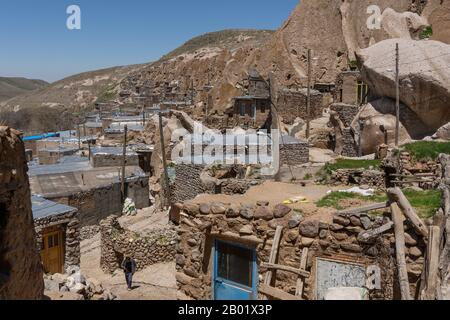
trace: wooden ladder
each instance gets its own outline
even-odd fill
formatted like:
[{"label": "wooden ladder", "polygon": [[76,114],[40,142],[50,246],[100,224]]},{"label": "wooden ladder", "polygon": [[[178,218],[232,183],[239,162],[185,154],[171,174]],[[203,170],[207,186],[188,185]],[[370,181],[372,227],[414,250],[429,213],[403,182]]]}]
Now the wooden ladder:
[{"label": "wooden ladder", "polygon": [[[259,292],[265,295],[265,299],[266,301],[269,297],[278,300],[303,300],[302,297],[304,285],[304,279],[310,277],[310,273],[305,270],[306,268],[308,252],[308,248],[304,248],[302,252],[301,260],[299,269],[282,265],[276,263],[278,258],[279,248],[282,236],[283,228],[282,226],[278,226],[276,230],[274,239],[268,263],[262,263],[261,266],[268,269],[265,276],[264,283],[260,285]],[[295,295],[290,294],[271,286],[274,273],[277,270],[288,272],[295,274],[298,276]]]}]

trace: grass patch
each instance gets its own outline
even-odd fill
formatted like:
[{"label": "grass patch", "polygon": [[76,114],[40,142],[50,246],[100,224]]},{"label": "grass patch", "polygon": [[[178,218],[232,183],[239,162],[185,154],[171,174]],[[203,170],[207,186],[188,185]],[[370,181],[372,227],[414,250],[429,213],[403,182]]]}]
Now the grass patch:
[{"label": "grass patch", "polygon": [[404,145],[403,148],[406,151],[410,153],[414,160],[419,161],[434,161],[438,158],[439,154],[450,154],[450,142],[421,141],[416,142]]},{"label": "grass patch", "polygon": [[432,37],[433,35],[433,28],[431,26],[427,26],[424,30],[423,29],[420,35],[420,38],[421,40],[426,39],[428,39]]},{"label": "grass patch", "polygon": [[343,159],[338,159],[335,163],[331,163],[327,164],[324,168],[327,173],[330,173],[337,170],[342,169],[368,169],[372,167],[376,169],[380,167],[382,161],[378,160],[365,160]]},{"label": "grass patch", "polygon": [[[417,212],[421,218],[428,218],[433,217],[441,205],[441,191],[437,190],[423,191],[417,191],[410,189],[403,190],[406,197]],[[319,207],[327,207],[334,208],[337,210],[349,209],[342,205],[341,201],[349,199],[360,199],[365,201],[374,203],[383,202],[388,200],[387,196],[383,193],[379,193],[369,197],[365,197],[354,193],[334,192],[326,196],[315,204]]]},{"label": "grass patch", "polygon": [[433,217],[441,206],[441,190],[417,191],[410,189],[403,190],[406,197],[410,202],[412,206],[416,209],[419,216],[423,218],[428,218]]}]

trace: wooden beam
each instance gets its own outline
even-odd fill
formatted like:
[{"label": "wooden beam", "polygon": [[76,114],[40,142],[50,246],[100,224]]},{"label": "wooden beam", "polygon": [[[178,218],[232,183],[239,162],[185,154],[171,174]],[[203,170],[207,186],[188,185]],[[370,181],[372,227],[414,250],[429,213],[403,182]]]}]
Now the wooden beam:
[{"label": "wooden beam", "polygon": [[302,300],[300,297],[292,295],[281,290],[276,288],[271,287],[268,285],[264,284],[260,284],[259,288],[259,292],[271,298],[278,300],[285,300],[289,301]]},{"label": "wooden beam", "polygon": [[428,230],[424,223],[418,215],[407,199],[403,193],[400,188],[396,187],[397,188],[391,188],[387,190],[388,197],[390,198],[392,202],[397,202],[400,208],[413,225],[416,231],[421,235],[426,238],[428,238]]},{"label": "wooden beam", "polygon": [[[302,297],[303,293],[304,285],[304,278],[299,276],[297,281],[296,290],[296,296]],[[309,251],[307,247],[305,247],[302,252],[300,265],[300,269],[305,270],[306,270],[308,254],[308,250]]]},{"label": "wooden beam", "polygon": [[[278,254],[280,241],[282,236],[283,226],[278,226],[276,230],[273,242],[269,259],[269,264],[275,264],[277,261]],[[272,280],[273,272],[270,270],[268,270],[265,276],[264,284],[269,285],[271,284]]]},{"label": "wooden beam", "polygon": [[296,274],[299,276],[306,277],[310,277],[310,272],[308,272],[304,270],[282,265],[276,264],[267,263],[263,263],[262,262],[261,267],[274,270],[278,270],[292,273]]},{"label": "wooden beam", "polygon": [[428,246],[427,250],[426,265],[426,275],[425,279],[426,283],[424,292],[422,294],[422,300],[436,300],[437,296],[438,284],[439,262],[440,251],[441,237],[441,228],[437,226],[431,226],[430,228]]},{"label": "wooden beam", "polygon": [[412,300],[411,295],[406,262],[405,251],[405,243],[404,224],[403,226],[404,219],[401,211],[397,204],[391,204],[392,218],[394,222],[396,251],[397,264],[398,268],[398,274],[402,300]]},{"label": "wooden beam", "polygon": [[362,232],[359,236],[358,234],[358,241],[365,242],[369,241],[374,238],[383,233],[391,229],[394,225],[393,221],[388,223],[380,227]]},{"label": "wooden beam", "polygon": [[344,210],[338,212],[339,215],[356,215],[369,212],[371,211],[383,209],[387,208],[390,206],[390,202],[381,202],[383,203],[378,203],[370,205],[352,209]]},{"label": "wooden beam", "polygon": [[216,232],[212,232],[211,235],[215,238],[223,240],[227,240],[232,241],[238,243],[246,243],[252,245],[257,245],[262,244],[265,242],[255,236],[241,236],[237,234],[230,232],[220,233]]},{"label": "wooden beam", "polygon": [[420,183],[431,183],[435,182],[432,180],[428,180],[416,179],[414,180],[406,180],[402,181],[396,180],[392,181],[392,183],[397,184],[403,184]]}]

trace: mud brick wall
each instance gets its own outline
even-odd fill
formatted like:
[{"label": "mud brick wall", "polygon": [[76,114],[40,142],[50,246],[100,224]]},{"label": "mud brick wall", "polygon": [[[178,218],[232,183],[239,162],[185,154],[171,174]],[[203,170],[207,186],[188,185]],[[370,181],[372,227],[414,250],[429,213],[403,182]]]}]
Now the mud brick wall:
[{"label": "mud brick wall", "polygon": [[[91,164],[94,168],[101,167],[121,167],[123,164],[123,155],[108,154],[104,154],[98,153],[100,154],[94,154],[91,158]],[[139,166],[139,158],[137,154],[131,154],[133,155],[128,154],[127,156],[126,154],[126,165],[129,166]]]},{"label": "mud brick wall", "polygon": [[[306,120],[308,118],[307,105],[307,93],[306,89],[302,89],[298,91],[285,89],[278,91],[277,102],[277,106],[278,116],[281,116],[283,118],[283,122],[287,124],[294,124],[295,118],[299,117]],[[311,90],[311,99],[310,120],[312,120],[321,117],[323,113],[323,95],[319,91],[315,90]]]},{"label": "mud brick wall", "polygon": [[[316,258],[322,258],[368,265],[377,265],[381,271],[381,290],[370,291],[371,299],[387,300],[400,298],[395,257],[395,238],[392,229],[380,236],[365,240],[361,237],[364,231],[374,229],[390,222],[390,214],[374,217],[365,215],[357,216],[335,215],[331,224],[309,218],[305,219],[302,214],[282,205],[271,206],[265,202],[254,205],[229,205],[221,203],[197,203],[191,201],[180,205],[182,217],[178,231],[179,239],[176,249],[176,275],[178,290],[192,299],[203,300],[212,298],[212,247],[215,239],[256,247],[259,277],[261,282],[267,270],[261,266],[262,261],[268,263],[276,228],[283,225],[283,232],[280,244],[278,264],[299,268],[302,248],[309,248],[306,271],[310,272],[310,277],[306,278],[303,299],[315,300],[315,278]],[[413,295],[417,295],[417,287],[423,268],[425,244],[407,224],[406,235],[408,274]],[[295,294],[297,276],[278,270],[275,275],[277,288],[291,294]]]},{"label": "mud brick wall", "polygon": [[292,166],[304,164],[309,162],[309,147],[308,143],[304,142],[301,142],[293,144],[280,144],[280,164],[283,165],[292,165]]},{"label": "mud brick wall", "polygon": [[41,299],[44,293],[43,270],[39,255],[36,249],[36,234],[34,228],[29,182],[27,173],[28,169],[25,154],[25,148],[18,131],[5,127],[0,126],[0,300],[30,300]]},{"label": "mud brick wall", "polygon": [[112,216],[101,222],[101,259],[100,263],[103,271],[112,274],[115,270],[119,269],[125,255],[131,256],[136,262],[138,271],[151,265],[164,262],[174,261],[175,257],[175,246],[177,238],[177,234],[175,230],[168,228],[156,230],[152,230],[148,235],[141,235],[130,231],[123,228],[118,221],[116,216]]}]

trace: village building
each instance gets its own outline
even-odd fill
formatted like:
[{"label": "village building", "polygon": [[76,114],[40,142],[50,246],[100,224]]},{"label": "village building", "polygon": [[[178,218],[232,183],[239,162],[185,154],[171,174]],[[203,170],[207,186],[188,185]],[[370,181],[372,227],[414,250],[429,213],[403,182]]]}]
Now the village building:
[{"label": "village building", "polygon": [[38,157],[40,166],[41,165],[50,165],[58,163],[60,159],[64,157],[73,155],[78,152],[78,148],[77,148],[55,147],[57,148],[52,148],[40,149],[38,152]]},{"label": "village building", "polygon": [[283,122],[287,124],[293,124],[296,118],[313,120],[322,117],[324,106],[322,93],[314,89],[310,90],[311,102],[309,114],[308,115],[307,100],[307,88],[295,89],[284,89],[286,88],[278,90],[276,103],[277,109],[277,116],[281,117]]},{"label": "village building", "polygon": [[69,206],[53,202],[39,196],[32,196],[31,200],[32,204],[32,210],[37,239],[37,247],[40,253],[41,259],[45,273],[63,273],[67,267],[80,265],[80,243],[79,222],[77,218],[77,209]]},{"label": "village building", "polygon": [[245,128],[262,129],[266,128],[267,130],[271,125],[271,91],[270,84],[255,71],[250,71],[249,73],[246,94],[242,96],[233,97],[233,105],[226,112],[228,116],[227,122],[229,128],[239,126]]},{"label": "village building", "polygon": [[308,163],[309,161],[309,144],[306,142],[287,135],[284,135],[280,140],[279,154],[280,160],[280,166],[286,165],[291,166],[296,166]]},{"label": "village building", "polygon": [[[109,167],[93,168],[87,160],[84,161],[64,162],[53,165],[39,166],[31,166],[29,170],[30,185],[32,194],[38,194],[52,201],[74,207],[78,209],[78,218],[82,226],[98,225],[101,220],[113,214],[121,214],[123,208],[121,184],[121,167]],[[150,206],[149,193],[149,179],[139,166],[127,166],[125,173],[125,197],[133,200],[138,210]]]},{"label": "village building", "polygon": [[361,105],[365,103],[370,100],[369,94],[370,94],[368,86],[361,80],[361,76],[360,71],[350,70],[341,73],[337,76],[336,83],[336,87],[334,93],[335,95],[333,100],[337,103],[342,103],[352,105]]},{"label": "village building", "polygon": [[89,136],[99,136],[103,135],[103,126],[102,122],[98,121],[89,121],[82,125],[83,134],[84,136],[88,135]]},{"label": "village building", "polygon": [[[99,147],[91,149],[90,163],[93,168],[106,167],[121,167],[123,164],[123,147]],[[125,162],[126,166],[139,166],[139,156],[136,152],[129,150],[126,151]]]}]

